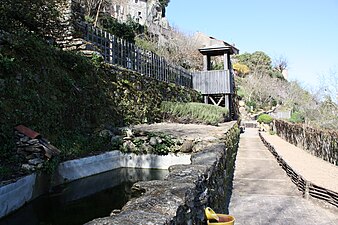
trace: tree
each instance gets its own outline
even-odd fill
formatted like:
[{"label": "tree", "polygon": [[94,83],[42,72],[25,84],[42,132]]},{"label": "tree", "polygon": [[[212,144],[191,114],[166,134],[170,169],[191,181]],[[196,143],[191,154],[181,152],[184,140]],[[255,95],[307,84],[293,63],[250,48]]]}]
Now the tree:
[{"label": "tree", "polygon": [[337,105],[338,103],[338,72],[334,70],[330,70],[326,75],[322,75],[320,78],[319,82],[320,84],[321,96],[322,98],[326,98],[329,96]]},{"label": "tree", "polygon": [[167,7],[170,1],[171,0],[159,0],[160,3],[162,7],[165,7],[163,8]]},{"label": "tree", "polygon": [[167,33],[167,39],[161,39],[149,37],[144,37],[141,39],[140,37],[136,38],[136,44],[140,47],[152,51],[166,59],[166,61],[172,63],[172,64],[181,66],[186,69],[193,70],[202,70],[202,56],[197,49],[200,47],[196,38],[188,34],[186,34],[172,27]]},{"label": "tree", "polygon": [[249,53],[246,53],[238,55],[233,56],[233,59],[238,63],[246,65],[250,70],[253,74],[257,75],[266,74],[270,74],[272,70],[271,59],[267,54],[261,51],[257,51],[251,54]]},{"label": "tree", "polygon": [[288,63],[287,59],[283,56],[282,55],[274,59],[273,64],[274,70],[275,68],[278,72],[283,73],[283,71],[287,69],[288,65]]},{"label": "tree", "polygon": [[10,33],[23,31],[36,33],[45,36],[50,35],[56,32],[60,24],[59,21],[60,11],[59,13],[58,7],[64,3],[64,1],[52,0],[2,0],[0,8],[0,29]]},{"label": "tree", "polygon": [[248,66],[244,64],[238,63],[239,62],[233,64],[233,68],[237,73],[240,76],[244,76],[248,74],[249,74],[250,70]]}]

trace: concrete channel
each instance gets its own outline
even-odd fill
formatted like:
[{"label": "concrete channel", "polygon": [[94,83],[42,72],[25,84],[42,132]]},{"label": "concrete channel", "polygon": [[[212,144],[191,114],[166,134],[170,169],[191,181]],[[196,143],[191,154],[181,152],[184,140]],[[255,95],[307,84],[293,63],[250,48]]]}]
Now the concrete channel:
[{"label": "concrete channel", "polygon": [[33,173],[20,179],[13,183],[6,185],[0,187],[0,218],[1,218],[18,209],[26,203],[31,201],[48,191],[51,186],[55,186],[93,175],[120,168],[168,169],[170,166],[178,164],[190,164],[190,154],[169,154],[164,156],[156,155],[148,155],[124,154],[117,150],[94,156],[72,160],[61,163],[53,177],[51,178],[44,174]]}]

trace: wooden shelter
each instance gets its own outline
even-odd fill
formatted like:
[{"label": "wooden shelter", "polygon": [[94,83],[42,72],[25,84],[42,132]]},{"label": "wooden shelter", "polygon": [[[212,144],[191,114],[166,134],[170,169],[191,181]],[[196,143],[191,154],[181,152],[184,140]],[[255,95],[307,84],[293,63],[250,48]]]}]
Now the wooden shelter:
[{"label": "wooden shelter", "polygon": [[[225,107],[229,110],[229,114],[233,117],[235,112],[233,104],[233,96],[235,92],[234,77],[231,63],[230,59],[230,55],[234,54],[238,54],[239,50],[233,46],[230,45],[223,41],[217,44],[199,49],[200,53],[203,54],[203,71],[193,73],[193,88],[201,92],[204,98],[204,102],[208,104],[213,104],[219,106]],[[224,70],[212,70],[211,65],[211,57],[223,57]]]}]

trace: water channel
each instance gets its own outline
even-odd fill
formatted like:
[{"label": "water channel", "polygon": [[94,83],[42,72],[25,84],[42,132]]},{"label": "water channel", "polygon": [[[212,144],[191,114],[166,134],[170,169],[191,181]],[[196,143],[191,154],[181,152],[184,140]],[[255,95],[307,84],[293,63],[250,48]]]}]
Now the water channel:
[{"label": "water channel", "polygon": [[131,187],[135,182],[143,180],[162,180],[168,174],[168,170],[141,169],[129,168],[121,168],[104,173],[78,180],[62,186],[54,187],[49,194],[41,196],[12,214],[0,220],[0,225],[78,225],[83,224],[95,218],[109,216],[112,210],[116,209],[120,209],[124,206],[126,202],[132,198],[131,191]]}]

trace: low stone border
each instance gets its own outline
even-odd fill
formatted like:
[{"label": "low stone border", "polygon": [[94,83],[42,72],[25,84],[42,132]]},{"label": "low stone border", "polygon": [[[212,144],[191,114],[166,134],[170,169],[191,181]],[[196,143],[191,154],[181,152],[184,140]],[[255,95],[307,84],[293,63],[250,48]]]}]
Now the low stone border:
[{"label": "low stone border", "polygon": [[285,171],[292,181],[303,194],[303,196],[307,199],[310,197],[316,198],[327,202],[337,207],[338,207],[338,193],[319,186],[314,184],[311,182],[307,180],[300,174],[296,171],[292,169],[292,167],[288,165],[284,159],[279,155],[275,149],[275,147],[265,140],[263,136],[262,136],[260,132],[259,135],[262,141],[272,154],[274,155],[278,162]]}]

